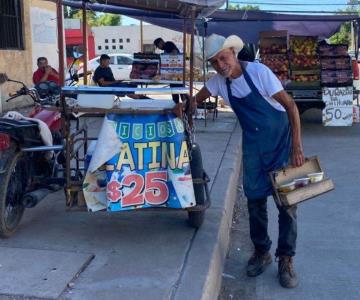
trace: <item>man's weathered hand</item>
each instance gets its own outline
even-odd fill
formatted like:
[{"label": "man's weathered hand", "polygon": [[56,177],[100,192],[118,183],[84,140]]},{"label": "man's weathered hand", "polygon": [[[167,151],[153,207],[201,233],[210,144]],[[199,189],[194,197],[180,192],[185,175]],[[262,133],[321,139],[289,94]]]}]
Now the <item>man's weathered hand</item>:
[{"label": "man's weathered hand", "polygon": [[292,152],[292,165],[296,167],[299,167],[303,165],[305,161],[304,154],[301,145],[293,145]]},{"label": "man's weathered hand", "polygon": [[183,115],[183,107],[182,103],[177,103],[173,109],[172,110],[172,111],[177,117],[182,119]]}]

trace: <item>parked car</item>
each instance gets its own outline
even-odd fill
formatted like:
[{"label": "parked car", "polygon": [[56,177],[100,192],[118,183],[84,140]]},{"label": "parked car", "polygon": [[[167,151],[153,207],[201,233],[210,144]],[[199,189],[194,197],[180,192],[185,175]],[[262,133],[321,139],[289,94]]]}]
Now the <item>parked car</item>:
[{"label": "parked car", "polygon": [[[110,67],[113,73],[116,80],[129,80],[130,78],[130,73],[132,68],[133,58],[133,54],[113,53],[112,54],[108,54],[110,57]],[[100,56],[98,56],[88,61],[88,70],[92,72],[94,72],[99,65],[100,63]],[[81,67],[78,71],[78,73],[82,73],[83,71],[83,67]]]}]

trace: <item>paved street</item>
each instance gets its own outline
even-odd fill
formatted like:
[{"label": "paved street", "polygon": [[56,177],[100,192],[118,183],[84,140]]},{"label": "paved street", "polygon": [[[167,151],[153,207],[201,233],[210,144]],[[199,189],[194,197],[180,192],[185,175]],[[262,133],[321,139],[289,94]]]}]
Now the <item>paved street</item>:
[{"label": "paved street", "polygon": [[[327,175],[333,179],[335,184],[335,190],[329,193],[299,205],[298,212],[298,242],[295,266],[299,276],[300,284],[298,288],[291,290],[282,289],[276,277],[277,265],[274,261],[265,273],[256,278],[247,278],[245,274],[245,267],[248,259],[252,252],[252,246],[249,238],[246,202],[242,195],[241,188],[238,189],[239,196],[236,205],[231,236],[231,245],[223,276],[222,292],[219,299],[266,300],[288,299],[315,300],[351,300],[360,299],[360,279],[359,275],[360,261],[358,257],[360,245],[359,231],[360,219],[360,204],[359,200],[360,186],[358,182],[360,162],[358,155],[360,146],[359,131],[359,124],[349,127],[337,128],[323,127],[319,122],[320,118],[319,111],[308,111],[302,116],[304,148],[307,156],[318,155]],[[269,232],[273,242],[272,254],[275,250],[277,237],[277,211],[271,198],[268,202],[270,217]]]}]

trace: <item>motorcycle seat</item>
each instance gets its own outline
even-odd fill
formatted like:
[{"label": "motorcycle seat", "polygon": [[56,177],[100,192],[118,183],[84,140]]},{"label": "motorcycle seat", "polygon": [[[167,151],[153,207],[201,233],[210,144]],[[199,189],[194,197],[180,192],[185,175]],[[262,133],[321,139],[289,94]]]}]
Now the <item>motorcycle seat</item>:
[{"label": "motorcycle seat", "polygon": [[28,120],[17,120],[6,118],[0,118],[0,125],[2,124],[10,126],[19,127],[38,127],[38,123],[36,121]]}]

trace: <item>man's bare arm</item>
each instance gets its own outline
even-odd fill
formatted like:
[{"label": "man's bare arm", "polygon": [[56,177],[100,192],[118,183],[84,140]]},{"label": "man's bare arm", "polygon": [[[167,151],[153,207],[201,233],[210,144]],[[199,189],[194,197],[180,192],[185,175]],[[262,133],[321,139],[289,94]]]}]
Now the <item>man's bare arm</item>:
[{"label": "man's bare arm", "polygon": [[286,109],[291,126],[292,134],[292,164],[295,166],[301,166],[304,162],[304,156],[302,144],[301,133],[301,126],[299,113],[296,105],[294,101],[291,97],[286,91],[283,90],[271,96],[276,100]]},{"label": "man's bare arm", "polygon": [[112,84],[118,83],[120,81],[105,81],[104,78],[100,78],[98,81],[99,85],[104,87],[107,86],[111,85]]},{"label": "man's bare arm", "polygon": [[200,104],[205,101],[205,100],[211,96],[211,94],[205,86],[194,96],[193,100],[195,101],[192,101],[197,103],[195,104]]}]

